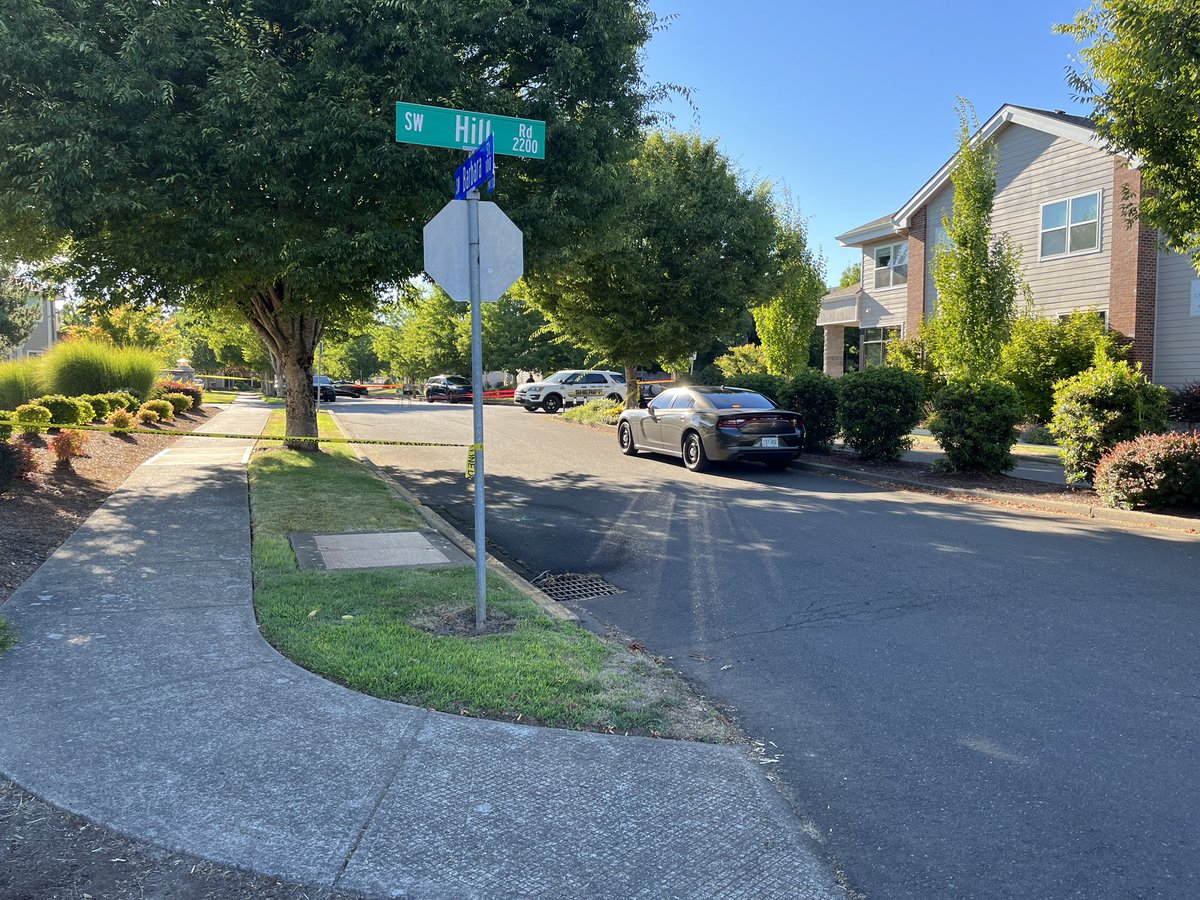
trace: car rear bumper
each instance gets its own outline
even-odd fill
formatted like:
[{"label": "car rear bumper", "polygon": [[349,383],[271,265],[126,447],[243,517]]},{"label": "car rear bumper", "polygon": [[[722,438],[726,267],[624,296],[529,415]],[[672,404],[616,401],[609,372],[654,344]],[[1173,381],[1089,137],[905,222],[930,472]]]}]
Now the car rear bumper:
[{"label": "car rear bumper", "polygon": [[760,436],[732,435],[720,432],[705,439],[705,450],[709,459],[716,461],[735,461],[768,462],[773,460],[794,459],[801,454],[803,447],[803,434],[775,435],[781,445],[777,448],[765,448],[760,446]]}]

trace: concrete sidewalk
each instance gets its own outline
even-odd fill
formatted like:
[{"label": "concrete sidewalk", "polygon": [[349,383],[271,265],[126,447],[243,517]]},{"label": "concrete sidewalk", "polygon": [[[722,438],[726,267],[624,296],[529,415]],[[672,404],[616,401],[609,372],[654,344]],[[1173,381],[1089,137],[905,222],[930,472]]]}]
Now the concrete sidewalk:
[{"label": "concrete sidewalk", "polygon": [[[378,895],[439,898],[550,897],[842,897],[832,872],[760,768],[735,748],[532,728],[445,715],[359,695],[306,672],[278,655],[258,634],[251,602],[250,536],[245,467],[251,441],[187,438],[145,463],[1,608],[22,638],[0,661],[0,772],[56,805],[139,839],[277,877]],[[258,434],[271,410],[257,401],[241,400],[207,424],[212,432]]]}]

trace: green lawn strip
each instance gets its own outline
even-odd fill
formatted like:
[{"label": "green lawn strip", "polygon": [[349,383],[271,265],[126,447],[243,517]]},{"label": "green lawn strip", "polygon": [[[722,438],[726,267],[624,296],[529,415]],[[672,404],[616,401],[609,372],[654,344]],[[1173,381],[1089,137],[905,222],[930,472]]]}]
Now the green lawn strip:
[{"label": "green lawn strip", "polygon": [[203,404],[225,404],[234,402],[237,396],[236,392],[228,391],[206,390],[203,394]]},{"label": "green lawn strip", "polygon": [[[489,616],[513,626],[501,633],[462,637],[432,633],[450,619],[472,621],[475,595],[474,568],[299,571],[286,535],[298,531],[324,533],[423,528],[425,522],[341,445],[326,445],[329,452],[313,453],[273,449],[256,452],[250,463],[255,605],[263,635],[282,653],[308,669],[368,694],[447,712],[533,724],[721,741],[736,739],[726,722],[695,699],[678,678],[654,660],[602,641],[579,626],[553,618],[502,579],[489,577]],[[322,413],[321,434],[337,426]],[[281,434],[281,427],[272,420],[263,434]]]},{"label": "green lawn strip", "polygon": [[11,624],[7,619],[0,617],[0,655],[17,643],[17,635],[15,630]]}]

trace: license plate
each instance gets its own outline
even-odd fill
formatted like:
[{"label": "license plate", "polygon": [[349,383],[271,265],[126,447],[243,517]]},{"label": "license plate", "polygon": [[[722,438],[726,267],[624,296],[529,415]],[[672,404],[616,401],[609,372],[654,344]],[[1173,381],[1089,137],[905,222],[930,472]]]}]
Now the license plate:
[{"label": "license plate", "polygon": [[762,437],[759,445],[764,448],[779,448],[779,439],[776,437]]}]

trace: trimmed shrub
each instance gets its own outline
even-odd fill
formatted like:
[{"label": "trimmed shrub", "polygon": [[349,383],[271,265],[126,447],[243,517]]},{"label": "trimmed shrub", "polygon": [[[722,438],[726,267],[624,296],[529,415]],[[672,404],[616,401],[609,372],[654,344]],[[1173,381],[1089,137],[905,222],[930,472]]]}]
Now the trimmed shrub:
[{"label": "trimmed shrub", "polygon": [[1200,431],[1187,434],[1163,434],[1147,435],[1116,445],[1101,458],[1095,469],[1094,486],[1106,506],[1130,509],[1139,506],[1170,507],[1188,506],[1200,507]]},{"label": "trimmed shrub", "polygon": [[61,395],[50,395],[37,398],[34,402],[49,409],[52,415],[52,424],[56,426],[67,426],[90,423],[95,415],[94,408],[83,398],[68,397]]},{"label": "trimmed shrub", "polygon": [[142,425],[147,426],[152,425],[158,422],[160,417],[157,411],[147,406],[143,406],[137,411],[136,416],[137,421]]},{"label": "trimmed shrub", "polygon": [[979,382],[952,381],[934,395],[932,403],[933,411],[929,424],[930,430],[947,455],[948,468],[952,471],[1000,474],[1014,467],[1015,463],[1009,451],[1017,438],[1016,427],[1021,419],[1021,408],[1016,391],[1010,385],[991,379],[985,379]]},{"label": "trimmed shrub", "polygon": [[120,408],[133,413],[141,405],[134,395],[126,391],[116,391],[103,394],[104,398],[110,401],[112,408]]},{"label": "trimmed shrub", "polygon": [[157,413],[160,420],[165,421],[169,421],[173,419],[175,414],[173,405],[167,400],[160,399],[158,400],[149,400],[142,404],[142,409],[150,409]]},{"label": "trimmed shrub", "polygon": [[19,442],[0,442],[0,490],[6,489],[21,478],[28,478],[38,471],[38,464],[32,448],[27,443]]},{"label": "trimmed shrub", "polygon": [[1169,390],[1169,407],[1168,414],[1170,419],[1181,422],[1194,423],[1200,422],[1200,381],[1195,381],[1178,388]]},{"label": "trimmed shrub", "polygon": [[838,430],[837,419],[838,394],[836,380],[817,369],[807,368],[790,381],[786,388],[784,397],[779,399],[785,407],[802,415],[805,423],[805,448],[810,449],[827,449]]},{"label": "trimmed shrub", "polygon": [[51,411],[45,407],[35,403],[29,403],[16,407],[16,418],[19,424],[19,429],[24,435],[31,436],[48,430],[52,419]]},{"label": "trimmed shrub", "polygon": [[14,427],[13,422],[15,421],[16,415],[14,411],[6,410],[0,410],[0,441],[6,441],[12,436]]},{"label": "trimmed shrub", "polygon": [[112,411],[106,419],[107,423],[111,426],[118,432],[126,431],[134,427],[136,416],[123,408],[117,408]]},{"label": "trimmed shrub", "polygon": [[122,390],[127,390],[140,398],[147,397],[153,388],[161,367],[158,355],[149,349],[138,347],[120,347],[87,340],[71,340],[58,343],[42,358],[42,373],[49,389],[54,392],[72,396]]},{"label": "trimmed shrub", "polygon": [[848,374],[838,381],[838,424],[847,444],[865,458],[883,460],[899,459],[912,445],[910,431],[922,418],[923,383],[917,375],[895,368],[880,366]]},{"label": "trimmed shrub", "polygon": [[[192,399],[190,409],[200,409],[203,403],[203,387],[195,383],[163,380],[157,383],[154,393],[154,399],[165,399],[167,394],[174,393],[183,394]],[[184,412],[185,410],[177,410],[177,412]]]},{"label": "trimmed shrub", "polygon": [[1016,389],[1026,417],[1037,422],[1048,422],[1053,414],[1054,391],[1058,382],[1076,375],[1090,367],[1098,352],[1110,359],[1120,359],[1125,352],[1119,347],[1117,335],[1107,328],[1103,318],[1095,311],[1077,311],[1060,320],[1040,319],[1027,316],[1019,317],[1015,322],[1008,342],[1001,351],[997,375]]},{"label": "trimmed shrub", "polygon": [[191,397],[182,393],[167,393],[162,395],[159,399],[168,403],[172,406],[174,415],[178,415],[183,413],[190,409],[193,405]]},{"label": "trimmed shrub", "polygon": [[40,367],[36,359],[25,359],[5,362],[0,362],[0,407],[12,408],[30,401],[34,398],[46,392],[40,373]]},{"label": "trimmed shrub", "polygon": [[1105,451],[1143,434],[1164,431],[1167,425],[1167,391],[1151,383],[1141,374],[1140,367],[1134,368],[1124,361],[1113,361],[1098,353],[1095,365],[1076,376],[1059,382],[1054,393],[1054,415],[1049,427],[1058,444],[1068,482],[1073,483],[1091,478],[1097,464]]},{"label": "trimmed shrub", "polygon": [[1023,443],[1045,446],[1052,446],[1054,443],[1054,438],[1047,427],[1040,425],[1036,425],[1027,429],[1020,434],[1019,438]]},{"label": "trimmed shrub", "polygon": [[93,415],[91,421],[97,422],[106,420],[113,407],[108,395],[91,395],[80,398],[90,404],[93,410]]},{"label": "trimmed shrub", "polygon": [[85,433],[68,429],[64,429],[50,439],[49,444],[58,464],[63,465],[69,464],[72,459],[84,456],[84,449],[87,437]]}]

